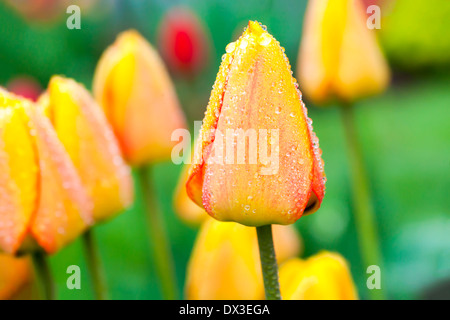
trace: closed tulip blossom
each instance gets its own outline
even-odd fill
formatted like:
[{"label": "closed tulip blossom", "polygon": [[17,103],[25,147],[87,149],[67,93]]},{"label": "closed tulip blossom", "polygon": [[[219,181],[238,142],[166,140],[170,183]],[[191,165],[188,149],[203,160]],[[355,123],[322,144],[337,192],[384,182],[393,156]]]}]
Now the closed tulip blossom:
[{"label": "closed tulip blossom", "polygon": [[234,221],[244,225],[257,227],[258,238],[267,299],[280,299],[277,269],[272,237],[271,224],[289,225],[295,222],[304,214],[312,213],[320,207],[324,194],[325,175],[317,138],[313,130],[296,81],[293,77],[290,65],[282,47],[258,22],[250,21],[242,36],[236,41],[228,45],[215,81],[203,123],[186,186],[188,195],[212,217],[221,221]]},{"label": "closed tulip blossom", "polygon": [[0,97],[0,250],[12,254],[22,251],[43,249],[48,253],[53,253],[57,251],[80,235],[92,221],[92,207],[90,199],[86,193],[77,172],[51,124],[41,111],[32,103],[1,90]]},{"label": "closed tulip blossom", "polygon": [[[215,300],[226,299],[264,299],[264,288],[259,259],[258,245],[255,229],[231,222],[226,223],[207,218],[202,227],[195,243],[188,267],[186,285],[186,298],[194,300],[201,299]],[[274,239],[278,262],[282,262],[299,254],[302,245],[298,234],[292,226],[274,226]]]},{"label": "closed tulip blossom", "polygon": [[314,102],[318,104],[326,103],[335,100],[351,103],[361,98],[382,92],[387,87],[390,77],[389,68],[377,43],[374,31],[367,27],[367,16],[361,0],[310,0],[306,12],[302,40],[299,53],[297,68],[298,77],[305,95]]},{"label": "closed tulip blossom", "polygon": [[[305,213],[311,213],[318,209],[323,198],[325,177],[317,138],[313,131],[295,79],[292,77],[289,63],[279,43],[256,22],[249,22],[249,26],[241,37],[235,42],[228,45],[210,99],[205,116],[193,164],[191,168],[187,184],[187,191],[190,197],[213,217],[222,221],[234,221],[249,226],[261,226],[271,224],[292,224]],[[261,149],[267,147],[273,155],[279,155],[273,162],[279,162],[277,170],[272,172],[270,166],[263,163],[238,163],[232,159],[227,159],[219,163],[209,160],[217,150],[229,148],[234,149],[234,156],[239,151],[235,136],[226,135],[227,130],[234,130],[244,132],[249,129],[278,133],[279,143],[269,146],[278,136],[274,134],[256,148],[258,159],[263,159]],[[246,145],[250,159],[251,146]],[[218,131],[223,135],[216,139]]]},{"label": "closed tulip blossom", "polygon": [[355,300],[359,298],[346,260],[339,254],[324,251],[316,255],[305,260],[297,258],[289,260],[282,265],[280,269],[280,287],[283,298],[289,300]]},{"label": "closed tulip blossom", "polygon": [[96,221],[102,221],[120,212],[131,204],[133,199],[133,188],[130,170],[122,158],[116,138],[101,109],[83,86],[70,79],[54,76],[50,81],[47,91],[40,99],[40,104],[49,118],[59,138],[73,162],[89,195],[93,200],[94,207],[93,212]]},{"label": "closed tulip blossom", "polygon": [[125,158],[130,164],[138,166],[146,163],[169,159],[174,142],[171,141],[171,134],[176,129],[185,127],[185,119],[179,105],[173,85],[159,55],[149,43],[136,31],[127,31],[120,34],[114,44],[105,51],[100,60],[96,69],[93,88],[95,98],[103,108],[106,115],[115,132]]}]

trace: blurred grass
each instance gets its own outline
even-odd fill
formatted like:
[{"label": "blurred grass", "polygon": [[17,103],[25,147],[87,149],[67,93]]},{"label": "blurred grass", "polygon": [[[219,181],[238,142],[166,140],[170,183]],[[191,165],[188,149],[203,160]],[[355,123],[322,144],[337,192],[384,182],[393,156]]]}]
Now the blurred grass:
[{"label": "blurred grass", "polygon": [[[403,299],[420,297],[426,287],[450,278],[450,200],[448,194],[450,187],[449,119],[450,93],[450,75],[444,73],[415,76],[394,84],[384,95],[361,101],[356,110],[361,142],[370,177],[385,263],[382,273],[389,298]],[[131,0],[114,10],[106,5],[94,15],[90,14],[83,15],[82,29],[70,31],[65,27],[64,17],[52,24],[29,24],[0,2],[0,85],[5,85],[14,75],[31,74],[44,87],[52,74],[63,74],[74,78],[90,87],[96,62],[105,47],[113,41],[117,32],[131,27],[136,28],[154,44],[158,23],[170,4],[163,1],[139,1]],[[248,19],[257,19],[268,25],[269,30],[285,48],[294,70],[306,1],[251,1],[243,2],[201,1],[190,1],[190,7],[194,9],[210,29],[213,43],[211,63],[194,81],[174,77],[181,103],[191,123],[202,118],[222,54],[227,43],[234,40]],[[306,101],[322,149],[328,178],[326,195],[321,209],[315,214],[301,218],[296,224],[305,240],[305,256],[327,249],[340,252],[347,258],[360,293],[364,298],[366,277],[360,260],[353,219],[349,190],[348,172],[342,126],[337,108],[317,108]],[[161,299],[148,241],[145,218],[141,210],[140,191],[136,190],[137,198],[134,206],[108,223],[95,227],[112,299]],[[162,163],[155,166],[155,183],[171,238],[180,292],[183,286],[187,262],[197,231],[181,223],[172,211],[171,198],[181,168],[171,163]],[[77,241],[52,257],[51,262],[58,283],[59,299],[93,299],[80,241]],[[67,266],[78,264],[82,271],[82,290],[71,290],[66,289]]]}]

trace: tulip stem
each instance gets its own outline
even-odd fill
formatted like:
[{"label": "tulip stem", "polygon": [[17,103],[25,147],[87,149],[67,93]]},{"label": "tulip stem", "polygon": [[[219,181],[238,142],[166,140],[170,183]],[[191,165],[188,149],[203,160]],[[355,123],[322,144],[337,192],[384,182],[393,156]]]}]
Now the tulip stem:
[{"label": "tulip stem", "polygon": [[174,264],[169,241],[167,236],[161,211],[155,197],[155,191],[149,178],[150,166],[143,166],[137,170],[139,170],[137,175],[139,180],[148,222],[147,224],[149,229],[150,243],[152,247],[158,276],[160,282],[162,293],[164,298],[170,300],[175,300],[178,296]]},{"label": "tulip stem", "polygon": [[[381,255],[374,209],[371,202],[371,197],[368,178],[360,146],[357,139],[358,135],[355,125],[354,113],[354,109],[353,105],[344,105],[341,107],[343,123],[347,145],[351,179],[351,185],[354,210],[354,215],[362,258],[366,269],[371,265],[376,265],[381,267]],[[382,291],[378,289],[369,290],[370,299],[384,299],[384,295]]]},{"label": "tulip stem", "polygon": [[108,300],[108,291],[99,252],[92,229],[89,229],[84,233],[82,237],[86,260],[92,283],[93,288],[95,293],[95,298],[98,300]]},{"label": "tulip stem", "polygon": [[34,267],[35,275],[37,282],[37,286],[39,290],[41,299],[44,300],[55,300],[55,286],[50,267],[48,263],[47,257],[46,253],[40,251],[36,251],[31,254]]},{"label": "tulip stem", "polygon": [[258,240],[261,264],[263,276],[266,299],[269,300],[281,300],[281,296],[279,287],[278,272],[278,267],[274,248],[272,230],[272,225],[265,225],[265,226],[256,227]]}]

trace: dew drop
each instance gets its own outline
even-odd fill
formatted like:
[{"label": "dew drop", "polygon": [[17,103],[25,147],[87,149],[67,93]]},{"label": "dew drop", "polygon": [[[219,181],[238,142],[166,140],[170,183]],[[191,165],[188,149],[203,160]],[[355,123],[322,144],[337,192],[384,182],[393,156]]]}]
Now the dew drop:
[{"label": "dew drop", "polygon": [[265,46],[269,45],[272,39],[271,38],[269,34],[265,33],[261,35],[259,42],[260,45]]},{"label": "dew drop", "polygon": [[231,53],[235,50],[235,46],[236,46],[235,42],[233,42],[229,43],[226,47],[226,51],[227,53]]},{"label": "dew drop", "polygon": [[240,45],[239,44],[240,49],[245,49],[247,47],[248,43],[249,42],[245,39],[242,39]]}]

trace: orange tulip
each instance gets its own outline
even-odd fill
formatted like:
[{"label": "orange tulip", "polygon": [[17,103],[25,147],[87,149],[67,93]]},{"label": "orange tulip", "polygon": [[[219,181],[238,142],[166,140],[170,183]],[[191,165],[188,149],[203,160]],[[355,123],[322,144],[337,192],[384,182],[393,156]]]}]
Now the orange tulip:
[{"label": "orange tulip", "polygon": [[360,98],[378,93],[384,90],[389,82],[390,74],[388,66],[377,43],[374,32],[367,27],[367,16],[360,0],[310,0],[307,8],[303,30],[303,36],[299,53],[297,72],[301,87],[305,95],[317,104],[325,103],[336,98],[347,103],[350,103]]},{"label": "orange tulip", "polygon": [[36,106],[30,102],[19,98],[0,89],[0,249],[8,253],[15,253],[19,250],[35,248],[36,243],[49,253],[53,253],[77,237],[92,221],[91,202],[84,189],[80,179],[69,157],[48,120]]},{"label": "orange tulip", "polygon": [[126,159],[131,165],[141,165],[147,162],[151,162],[170,158],[172,148],[175,144],[171,140],[171,134],[176,129],[185,127],[185,119],[179,106],[175,91],[168,74],[159,56],[146,40],[135,31],[127,31],[120,34],[114,44],[105,51],[98,64],[94,79],[94,95],[96,99],[103,108],[108,119],[114,130]]},{"label": "orange tulip", "polygon": [[17,258],[6,254],[0,254],[0,300],[4,300],[11,299],[18,296],[25,287],[31,283],[32,279],[32,267],[30,259],[26,257]]},{"label": "orange tulip", "polygon": [[[264,290],[260,264],[257,238],[255,229],[231,222],[224,223],[208,218],[203,224],[195,244],[188,267],[186,285],[186,299],[264,299]],[[298,254],[301,249],[301,241],[297,232],[292,226],[274,226],[274,242],[278,261],[282,262]]]},{"label": "orange tulip", "polygon": [[[323,198],[325,181],[321,156],[317,138],[313,131],[296,82],[291,73],[290,65],[279,43],[256,22],[249,22],[249,26],[237,41],[228,45],[210,98],[196,150],[194,163],[191,167],[187,184],[188,195],[199,205],[203,206],[212,217],[222,221],[234,221],[249,226],[260,226],[270,224],[291,224],[301,217],[302,213],[311,213],[318,209]],[[259,136],[259,141],[263,140],[265,132],[269,147],[264,141],[251,153],[252,146],[248,145],[249,161],[253,156],[260,160],[255,163],[236,163],[233,158],[224,157],[227,163],[220,163],[221,158],[215,153],[223,149],[230,149],[234,155],[240,152],[239,144],[227,132],[240,132],[248,132],[254,130]],[[271,150],[272,164],[264,163],[264,146]]]},{"label": "orange tulip", "polygon": [[283,299],[292,300],[352,300],[359,299],[348,267],[346,260],[337,253],[322,252],[306,260],[295,258],[286,262],[281,266],[279,275],[280,283],[280,288]]},{"label": "orange tulip", "polygon": [[89,196],[93,199],[94,205],[93,214],[96,221],[104,220],[121,211],[133,202],[133,188],[130,170],[122,158],[117,141],[101,109],[83,86],[70,79],[55,76],[51,79],[47,92],[40,99],[40,104],[44,109],[53,125],[58,136],[76,167]]}]

